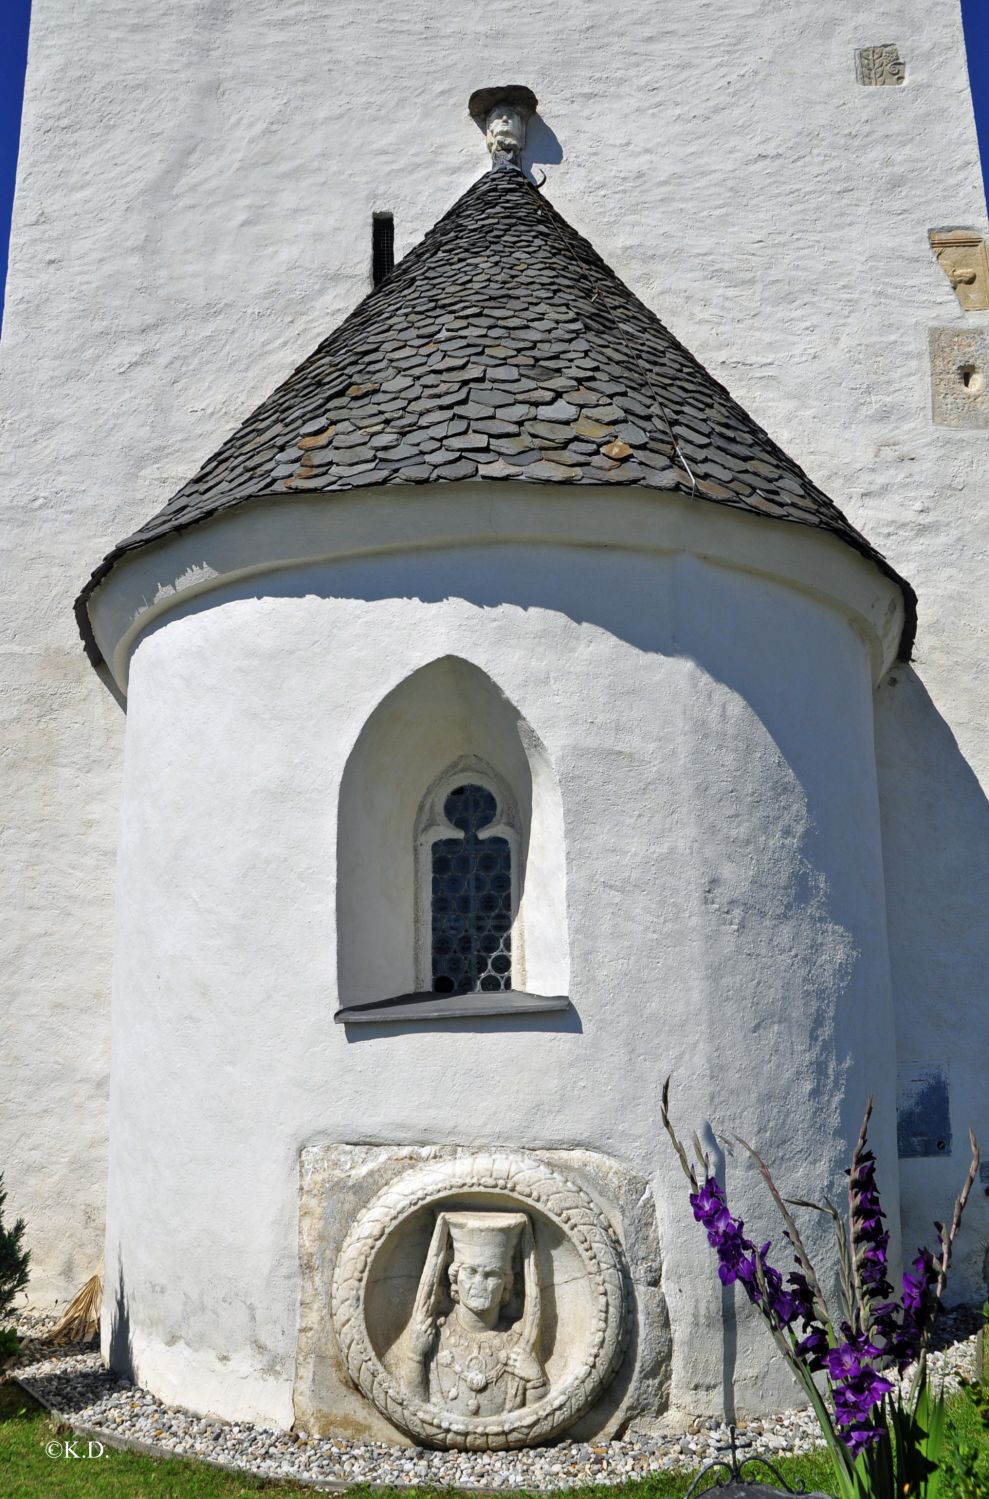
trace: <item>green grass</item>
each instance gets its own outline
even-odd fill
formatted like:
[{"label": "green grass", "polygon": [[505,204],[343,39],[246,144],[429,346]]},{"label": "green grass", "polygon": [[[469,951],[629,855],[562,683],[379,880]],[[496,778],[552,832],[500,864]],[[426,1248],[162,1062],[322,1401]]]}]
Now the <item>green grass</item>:
[{"label": "green grass", "polygon": [[[107,1448],[102,1457],[84,1458],[49,1457],[45,1451],[48,1443],[67,1440],[71,1434],[56,1426],[44,1410],[14,1385],[0,1381],[0,1494],[3,1499],[94,1499],[242,1499],[265,1492],[276,1499],[305,1495],[312,1499],[314,1490],[291,1482],[266,1481],[228,1473],[201,1463],[177,1459],[157,1459]],[[663,1473],[628,1482],[621,1490],[591,1485],[567,1492],[575,1499],[615,1499],[617,1491],[626,1499],[681,1499],[693,1476],[687,1473]],[[776,1465],[790,1487],[834,1494],[828,1459],[822,1454],[780,1459]],[[960,1396],[950,1402],[950,1442],[979,1446],[989,1471],[989,1438],[970,1403]],[[356,1486],[349,1491],[350,1499],[386,1499],[389,1491]],[[85,1439],[75,1439],[77,1449],[85,1450]],[[763,1476],[753,1468],[751,1478]]]},{"label": "green grass", "polygon": [[[314,1490],[294,1484],[270,1483],[224,1472],[204,1464],[175,1459],[156,1459],[106,1448],[103,1457],[48,1457],[45,1446],[54,1441],[64,1442],[71,1435],[53,1422],[44,1409],[13,1384],[0,1381],[0,1494],[3,1499],[91,1499],[152,1499],[242,1499],[266,1492],[274,1496],[313,1495]],[[76,1448],[85,1451],[85,1439],[75,1439]]]}]

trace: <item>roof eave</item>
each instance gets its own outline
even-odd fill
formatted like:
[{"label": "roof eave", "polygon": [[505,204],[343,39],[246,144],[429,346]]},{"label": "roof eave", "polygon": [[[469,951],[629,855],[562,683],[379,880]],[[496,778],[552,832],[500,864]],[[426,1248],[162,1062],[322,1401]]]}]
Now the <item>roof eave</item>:
[{"label": "roof eave", "polygon": [[[540,485],[520,480],[424,484],[410,506],[407,485],[387,485],[368,490],[296,495],[262,493],[168,531],[157,539],[118,548],[97,569],[76,601],[76,613],[89,658],[125,691],[130,657],[141,636],[177,607],[239,579],[352,556],[512,541],[691,552],[727,566],[772,577],[799,590],[836,600],[869,639],[874,681],[879,681],[895,660],[909,660],[917,621],[914,590],[866,543],[860,548],[818,526],[794,522],[639,484],[619,488],[604,501],[599,485]],[[887,587],[877,592],[874,581],[881,576]]]}]

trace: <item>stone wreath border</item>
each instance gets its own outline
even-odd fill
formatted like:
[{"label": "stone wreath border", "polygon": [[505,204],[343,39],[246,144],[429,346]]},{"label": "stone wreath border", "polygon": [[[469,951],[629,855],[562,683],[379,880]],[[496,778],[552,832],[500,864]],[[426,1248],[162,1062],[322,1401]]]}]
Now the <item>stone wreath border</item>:
[{"label": "stone wreath border", "polygon": [[[497,1152],[460,1156],[409,1170],[378,1193],[356,1220],[342,1246],[334,1272],[331,1303],[332,1320],[347,1370],[355,1385],[387,1419],[416,1441],[429,1446],[473,1450],[507,1450],[542,1443],[571,1426],[593,1403],[620,1368],[628,1338],[629,1283],[622,1250],[614,1230],[587,1191],[532,1155]],[[594,1308],[588,1343],[574,1370],[537,1404],[495,1417],[468,1417],[442,1410],[411,1395],[383,1366],[368,1337],[364,1313],[367,1284],[377,1253],[400,1224],[424,1206],[465,1192],[482,1196],[513,1197],[560,1226],[581,1257],[593,1292]]]}]

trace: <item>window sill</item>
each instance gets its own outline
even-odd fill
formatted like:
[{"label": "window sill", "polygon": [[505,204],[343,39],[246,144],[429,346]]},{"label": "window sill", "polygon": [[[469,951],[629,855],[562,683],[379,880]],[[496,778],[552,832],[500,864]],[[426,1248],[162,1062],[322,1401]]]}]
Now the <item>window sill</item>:
[{"label": "window sill", "polygon": [[335,1023],[344,1025],[377,1024],[399,1021],[406,1023],[466,1018],[521,1016],[571,1010],[571,1001],[565,996],[541,996],[515,991],[498,991],[453,995],[426,992],[414,993],[369,1003],[343,1007],[334,1014]]}]

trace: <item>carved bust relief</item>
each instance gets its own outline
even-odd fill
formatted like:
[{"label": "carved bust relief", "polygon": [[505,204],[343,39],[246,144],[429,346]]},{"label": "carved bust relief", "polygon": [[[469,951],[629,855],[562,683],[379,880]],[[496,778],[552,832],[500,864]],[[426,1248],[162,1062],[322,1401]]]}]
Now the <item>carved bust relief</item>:
[{"label": "carved bust relief", "polygon": [[[408,1387],[438,1408],[454,1409],[469,1415],[500,1415],[537,1402],[548,1390],[546,1375],[539,1358],[540,1300],[531,1223],[524,1213],[487,1212],[438,1213],[413,1315]],[[524,1284],[522,1315],[515,1325],[502,1315],[513,1296],[518,1260]],[[448,1298],[449,1311],[440,1311]]]},{"label": "carved bust relief", "polygon": [[354,1224],[341,1249],[333,1276],[332,1317],[341,1352],[354,1384],[383,1416],[417,1441],[445,1447],[508,1448],[542,1442],[571,1425],[595,1401],[620,1365],[626,1344],[627,1275],[619,1242],[609,1222],[584,1189],[533,1157],[515,1153],[460,1156],[406,1172],[377,1195]]}]

